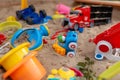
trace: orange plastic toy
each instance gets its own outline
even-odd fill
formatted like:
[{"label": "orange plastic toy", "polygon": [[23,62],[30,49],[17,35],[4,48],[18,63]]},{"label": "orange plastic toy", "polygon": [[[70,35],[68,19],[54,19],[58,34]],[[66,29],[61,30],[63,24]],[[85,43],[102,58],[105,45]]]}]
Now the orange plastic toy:
[{"label": "orange plastic toy", "polygon": [[28,7],[28,0],[21,0],[21,10],[22,10]]},{"label": "orange plastic toy", "polygon": [[54,48],[56,52],[63,56],[65,55],[66,51],[65,49],[58,45],[58,44],[57,40],[53,45],[52,47]]},{"label": "orange plastic toy", "polygon": [[9,70],[4,74],[3,75],[3,79],[6,80],[6,79],[9,75],[12,79],[13,80],[41,80],[43,77],[44,75],[45,77],[46,71],[39,61],[35,56],[37,53],[36,51],[31,51],[29,55],[27,56],[19,63],[11,69]]}]

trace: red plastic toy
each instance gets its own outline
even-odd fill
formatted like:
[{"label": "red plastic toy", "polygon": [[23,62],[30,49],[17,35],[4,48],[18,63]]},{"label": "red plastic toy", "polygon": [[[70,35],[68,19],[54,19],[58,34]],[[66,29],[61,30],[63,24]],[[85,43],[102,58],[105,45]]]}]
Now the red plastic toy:
[{"label": "red plastic toy", "polygon": [[80,30],[78,29],[86,27],[94,26],[94,20],[90,20],[91,7],[89,6],[80,6],[75,8],[74,9],[74,10],[70,12],[70,15],[67,15],[62,24],[62,26],[64,26],[68,25],[69,28],[75,30],[79,30],[81,32],[83,32],[83,29],[82,31]]},{"label": "red plastic toy", "polygon": [[[109,29],[96,36],[93,40],[93,42],[97,45],[95,53],[96,54],[95,57],[96,59],[100,60],[104,59],[102,58],[105,57],[110,60],[117,61],[119,61],[120,59],[120,23],[119,23],[115,25]],[[114,52],[113,54],[113,50],[116,50],[115,54]]]},{"label": "red plastic toy", "polygon": [[6,40],[6,36],[4,34],[0,33],[0,44],[1,44]]}]

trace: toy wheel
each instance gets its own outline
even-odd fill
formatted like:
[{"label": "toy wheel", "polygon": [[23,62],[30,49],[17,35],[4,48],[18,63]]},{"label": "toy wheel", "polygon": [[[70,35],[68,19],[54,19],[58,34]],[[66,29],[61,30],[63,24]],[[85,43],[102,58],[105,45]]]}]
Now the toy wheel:
[{"label": "toy wheel", "polygon": [[90,27],[94,27],[94,22],[91,22],[90,25]]},{"label": "toy wheel", "polygon": [[30,5],[29,8],[31,8],[34,13],[35,11],[35,7],[32,5]]},{"label": "toy wheel", "polygon": [[97,47],[97,51],[100,53],[112,53],[112,46],[109,42],[105,41],[100,41],[99,43],[98,41]]},{"label": "toy wheel", "polygon": [[28,17],[26,20],[27,23],[31,25],[33,24],[32,18]]},{"label": "toy wheel", "polygon": [[102,54],[98,53],[96,54],[95,55],[95,59],[99,60],[103,60],[103,58],[104,58]]},{"label": "toy wheel", "polygon": [[40,10],[39,12],[41,17],[45,18],[47,15],[45,10]]},{"label": "toy wheel", "polygon": [[79,24],[75,24],[74,27],[74,29],[76,32],[79,28]]},{"label": "toy wheel", "polygon": [[20,11],[16,11],[16,15],[18,19],[22,19],[22,13],[21,15]]},{"label": "toy wheel", "polygon": [[64,28],[67,24],[68,26],[69,20],[65,18],[64,18],[62,24],[62,25]]},{"label": "toy wheel", "polygon": [[69,48],[73,50],[77,48],[77,43],[73,42],[72,42],[70,43],[69,44]]},{"label": "toy wheel", "polygon": [[68,52],[67,55],[69,57],[74,57],[75,55],[75,53],[73,52]]},{"label": "toy wheel", "polygon": [[79,31],[81,34],[84,30],[84,28],[82,27],[81,28],[80,26]]}]

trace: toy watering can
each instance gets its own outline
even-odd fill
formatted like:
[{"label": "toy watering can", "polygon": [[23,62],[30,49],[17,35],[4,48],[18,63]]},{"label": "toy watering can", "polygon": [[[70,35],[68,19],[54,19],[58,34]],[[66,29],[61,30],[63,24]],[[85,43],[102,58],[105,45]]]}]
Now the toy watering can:
[{"label": "toy watering can", "polygon": [[14,43],[16,39],[17,40],[23,33],[26,33],[28,37],[28,39],[27,37],[28,42],[32,43],[34,41],[35,42],[34,45],[29,48],[29,50],[35,50],[33,49],[37,50],[41,48],[43,44],[43,40],[42,42],[43,36],[48,36],[49,35],[49,31],[47,27],[43,25],[42,26],[41,24],[40,29],[33,28],[25,29],[21,29],[16,32],[13,36],[11,40],[11,45],[14,47],[16,47]]}]

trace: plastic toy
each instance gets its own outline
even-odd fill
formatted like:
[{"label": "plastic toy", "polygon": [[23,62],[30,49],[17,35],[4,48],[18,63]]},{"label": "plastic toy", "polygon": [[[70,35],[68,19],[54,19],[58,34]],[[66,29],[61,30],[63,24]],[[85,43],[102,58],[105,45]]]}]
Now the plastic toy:
[{"label": "plastic toy", "polygon": [[77,30],[82,33],[84,29],[84,27],[94,26],[92,25],[94,25],[94,21],[92,20],[90,20],[90,7],[89,6],[85,6],[83,7],[78,7],[74,8],[73,12],[71,12],[71,14],[66,16],[66,17],[63,21],[62,25],[63,27],[68,26],[70,30]]},{"label": "plastic toy", "polygon": [[31,52],[30,53],[30,54],[23,59],[11,69],[4,73],[3,75],[3,79],[6,80],[7,77],[10,76],[12,80],[40,80],[45,76],[46,72],[45,68],[43,67],[39,60],[35,57],[37,53],[38,52],[33,51]]},{"label": "plastic toy", "polygon": [[0,34],[0,45],[6,40],[6,36],[4,34]]},{"label": "plastic toy", "polygon": [[[56,69],[52,69],[51,73],[53,74],[48,75],[48,76],[47,80],[65,80],[63,79],[68,80],[76,80],[74,71],[70,70],[69,68],[63,67],[58,70]],[[58,74],[58,78],[57,76]]]},{"label": "plastic toy", "polygon": [[98,80],[109,80],[116,75],[120,73],[120,61],[116,63],[111,66],[101,74],[99,75]]},{"label": "plastic toy", "polygon": [[28,0],[21,0],[21,10],[22,10],[28,7]]},{"label": "plastic toy", "polygon": [[77,47],[77,41],[78,37],[77,32],[71,31],[70,31],[66,34],[66,38],[65,36],[61,36],[61,34],[58,38],[58,42],[56,42],[53,44],[53,48],[54,48],[56,52],[62,55],[66,55],[70,57],[76,56],[75,55],[75,50]]},{"label": "plastic toy", "polygon": [[24,20],[29,24],[40,24],[47,23],[50,19],[51,21],[52,17],[48,16],[47,15],[45,11],[46,10],[41,10],[40,9],[39,14],[35,12],[35,9],[33,5],[30,5],[30,6],[22,10],[20,10],[16,11],[17,18],[23,20]]},{"label": "plastic toy", "polygon": [[77,30],[82,33],[84,29],[83,28],[87,27],[91,27],[104,24],[107,24],[111,22],[112,8],[113,7],[99,6],[86,6],[82,5],[84,6],[78,6],[74,8],[70,12],[63,21],[62,25],[63,27],[68,26],[71,31],[71,29],[73,30]]},{"label": "plastic toy", "polygon": [[0,23],[0,32],[3,33],[7,30],[10,29],[17,29],[11,34],[9,34],[8,38],[12,38],[11,37],[14,33],[15,32],[21,28],[22,28],[22,26],[19,22],[15,21],[15,18],[11,16],[7,18],[7,21]]},{"label": "plastic toy", "polygon": [[31,45],[34,40],[34,45],[33,45],[28,49],[30,50],[34,50],[34,49],[36,50],[41,49],[42,45],[43,47],[43,43],[42,39],[43,41],[43,36],[48,36],[49,35],[49,31],[47,27],[48,26],[40,25],[40,29],[33,28],[25,29],[21,29],[16,32],[13,36],[11,40],[11,45],[14,47],[16,47],[14,43],[23,33],[26,33],[28,37],[27,39],[29,43],[30,41]]},{"label": "plastic toy", "polygon": [[31,45],[28,43],[24,43],[11,50],[0,58],[0,66],[1,64],[6,71],[11,69],[12,68],[18,63],[29,53],[29,49],[27,48]]},{"label": "plastic toy", "polygon": [[64,14],[65,15],[69,14],[71,9],[69,9],[71,8],[63,4],[58,4],[56,7],[57,12],[60,14]]},{"label": "plastic toy", "polygon": [[13,16],[9,16],[7,19],[7,21],[16,21],[16,18]]},{"label": "plastic toy", "polygon": [[[96,47],[95,53],[95,57],[97,60],[101,60],[105,57],[110,60],[115,61],[119,61],[120,59],[120,51],[119,53],[120,49],[119,51],[120,46],[119,39],[120,41],[119,35],[120,37],[119,33],[120,31],[119,27],[120,29],[120,23],[117,24],[113,26],[109,29],[101,33],[94,38],[93,41],[97,46]],[[114,51],[114,50],[116,50],[115,54]]]}]

